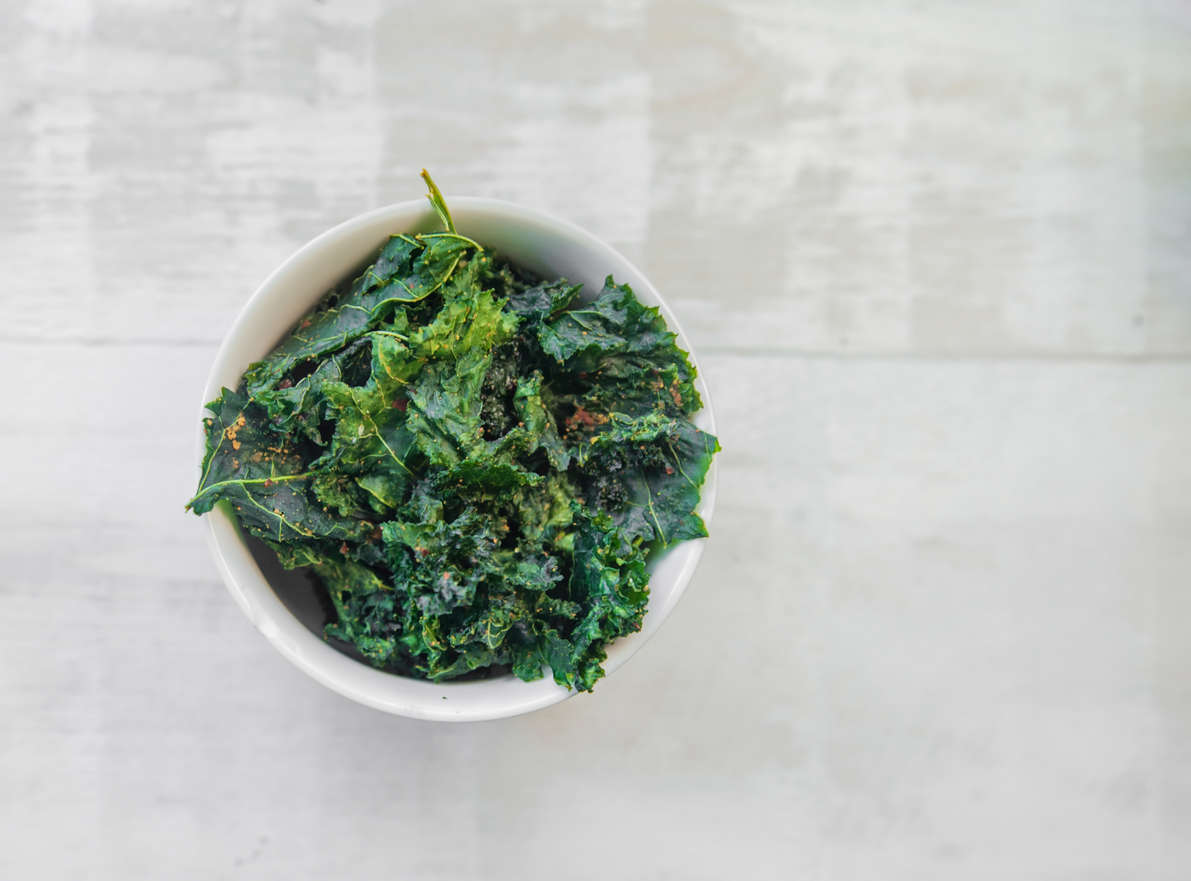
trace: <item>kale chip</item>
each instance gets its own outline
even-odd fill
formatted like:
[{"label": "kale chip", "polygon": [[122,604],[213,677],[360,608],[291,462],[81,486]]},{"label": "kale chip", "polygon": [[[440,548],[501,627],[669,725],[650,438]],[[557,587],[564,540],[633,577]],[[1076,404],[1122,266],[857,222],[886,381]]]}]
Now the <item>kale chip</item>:
[{"label": "kale chip", "polygon": [[335,617],[325,627],[326,638],[351,645],[375,667],[440,681],[484,670],[538,680],[547,666],[558,684],[588,692],[602,675],[607,643],[640,629],[649,600],[647,561],[678,542],[707,535],[695,508],[718,442],[689,420],[701,405],[693,367],[659,314],[609,277],[595,300],[584,302],[579,285],[535,278],[456,231],[442,195],[423,171],[445,232],[392,236],[361,276],[332,290],[266,358],[248,368],[237,390],[223,389],[205,421],[207,443],[199,486],[188,507],[200,515],[225,502],[243,528],[269,545],[286,568],[308,567],[322,583]]}]

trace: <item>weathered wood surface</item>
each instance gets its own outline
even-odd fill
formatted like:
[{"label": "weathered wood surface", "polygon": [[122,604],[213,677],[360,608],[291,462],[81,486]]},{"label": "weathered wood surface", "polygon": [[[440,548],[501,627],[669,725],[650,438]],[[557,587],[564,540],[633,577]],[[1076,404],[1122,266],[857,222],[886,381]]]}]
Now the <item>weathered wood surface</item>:
[{"label": "weathered wood surface", "polygon": [[[1191,14],[1182,3],[676,3],[656,2],[448,4],[14,1],[0,6],[0,368],[8,378],[0,434],[0,878],[459,878],[1180,879],[1191,865],[1191,299]],[[510,198],[577,220],[639,261],[672,303],[704,361],[725,443],[713,539],[689,593],[655,641],[595,693],[523,719],[453,728],[395,719],[349,704],[294,671],[245,620],[219,583],[196,522],[180,509],[192,486],[197,399],[215,347],[246,295],[289,252],[325,227],[378,204],[418,197],[423,164],[449,192]]]}]

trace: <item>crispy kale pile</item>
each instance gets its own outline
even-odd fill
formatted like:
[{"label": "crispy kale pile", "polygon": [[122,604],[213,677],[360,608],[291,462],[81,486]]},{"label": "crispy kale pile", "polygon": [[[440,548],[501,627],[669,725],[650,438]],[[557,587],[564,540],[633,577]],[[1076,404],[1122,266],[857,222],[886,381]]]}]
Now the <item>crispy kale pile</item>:
[{"label": "crispy kale pile", "polygon": [[628,287],[609,280],[594,301],[585,303],[576,284],[535,279],[455,231],[446,204],[426,177],[446,232],[393,236],[361,276],[332,290],[280,345],[209,406],[201,481],[189,507],[202,514],[224,500],[245,530],[269,544],[285,567],[310,567],[330,598],[326,637],[350,644],[376,667],[439,681],[482,670],[538,679],[547,665],[559,684],[588,691],[602,674],[606,643],[640,628],[648,599],[647,561],[653,553],[707,532],[694,507],[718,442],[688,419],[700,406],[693,368],[656,310],[642,306]]}]

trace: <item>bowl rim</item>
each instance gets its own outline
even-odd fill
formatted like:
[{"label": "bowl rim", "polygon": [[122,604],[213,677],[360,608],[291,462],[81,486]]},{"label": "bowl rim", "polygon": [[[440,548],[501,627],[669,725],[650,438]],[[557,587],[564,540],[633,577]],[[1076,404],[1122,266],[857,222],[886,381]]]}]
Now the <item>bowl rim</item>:
[{"label": "bowl rim", "polygon": [[[479,721],[516,716],[558,703],[578,693],[556,685],[548,674],[534,683],[517,682],[518,690],[511,699],[450,701],[450,697],[475,698],[493,690],[492,685],[514,678],[509,675],[487,680],[435,683],[381,671],[347,656],[308,630],[282,601],[253,558],[235,520],[221,504],[203,516],[208,544],[226,587],[249,620],[285,658],[317,682],[351,700],[391,714],[431,721]],[[390,235],[414,228],[433,215],[427,201],[409,200],[382,206],[347,219],[310,239],[270,272],[240,309],[218,347],[204,386],[198,423],[197,463],[200,474],[206,445],[202,420],[210,414],[205,405],[218,397],[247,323],[273,294],[273,289],[292,271],[335,247],[341,240],[377,221],[392,220]],[[693,417],[706,432],[717,434],[711,398],[695,352],[668,303],[639,268],[601,239],[576,224],[543,211],[507,201],[481,197],[452,196],[449,203],[456,220],[477,213],[534,226],[604,258],[634,280],[631,285],[640,298],[657,306],[696,370],[696,385],[704,405]],[[662,604],[655,604],[653,594],[641,630],[608,644],[605,671],[608,678],[654,635],[686,590],[704,550],[706,537],[681,543],[664,554],[682,554],[681,565]],[[710,526],[715,504],[718,479],[717,462],[714,458],[702,487],[698,512]],[[344,262],[343,274],[353,270]]]}]

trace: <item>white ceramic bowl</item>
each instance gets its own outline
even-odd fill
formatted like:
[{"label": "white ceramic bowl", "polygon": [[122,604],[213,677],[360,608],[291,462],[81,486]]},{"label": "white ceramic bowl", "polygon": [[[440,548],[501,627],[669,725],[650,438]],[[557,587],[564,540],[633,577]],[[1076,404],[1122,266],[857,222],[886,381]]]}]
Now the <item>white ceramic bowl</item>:
[{"label": "white ceramic bowl", "polygon": [[[428,720],[474,721],[513,716],[546,707],[573,695],[547,676],[529,684],[510,676],[458,683],[432,683],[379,671],[338,651],[321,638],[322,613],[309,578],[280,569],[264,546],[253,547],[222,505],[206,515],[211,550],[228,589],[250,620],[285,657],[320,683],[360,703],[398,715]],[[435,230],[439,224],[426,200],[395,204],[355,217],[316,237],[286,260],[265,280],[240,313],[218,352],[203,394],[203,403],[217,398],[223,386],[235,388],[245,368],[268,353],[300,318],[338,281],[359,271],[391,234]],[[531,209],[497,200],[453,197],[448,200],[458,230],[522,266],[549,277],[563,276],[583,284],[585,293],[594,296],[608,274],[631,286],[641,302],[658,306],[682,347],[695,357],[672,312],[650,282],[623,256],[578,226]],[[641,631],[610,644],[605,669],[610,676],[656,632],[684,592],[703,550],[704,540],[686,541],[660,556],[652,566],[650,603]],[[710,524],[716,493],[716,470],[714,462],[703,490],[699,513]],[[694,420],[701,429],[716,433],[708,392],[700,378],[697,385],[705,405]]]}]

